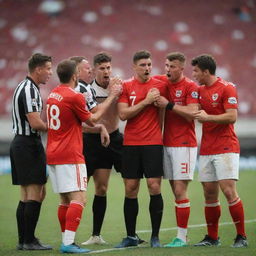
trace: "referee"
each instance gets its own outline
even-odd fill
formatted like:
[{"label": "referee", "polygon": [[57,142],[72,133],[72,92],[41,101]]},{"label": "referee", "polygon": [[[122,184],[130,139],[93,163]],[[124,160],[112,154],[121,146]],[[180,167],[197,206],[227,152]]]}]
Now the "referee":
[{"label": "referee", "polygon": [[39,89],[39,84],[46,84],[52,74],[52,60],[50,56],[43,55],[38,52],[30,57],[28,64],[29,75],[21,82],[20,82],[14,92],[12,107],[13,131],[15,135],[10,147],[10,155],[12,171],[12,181],[13,185],[20,185],[20,200],[16,211],[16,215],[19,241],[17,246],[17,250],[51,250],[51,246],[41,244],[34,234],[40,212],[42,202],[45,196],[46,171],[46,158],[39,131],[47,131],[47,124],[43,122],[40,116],[42,109],[42,101]]}]

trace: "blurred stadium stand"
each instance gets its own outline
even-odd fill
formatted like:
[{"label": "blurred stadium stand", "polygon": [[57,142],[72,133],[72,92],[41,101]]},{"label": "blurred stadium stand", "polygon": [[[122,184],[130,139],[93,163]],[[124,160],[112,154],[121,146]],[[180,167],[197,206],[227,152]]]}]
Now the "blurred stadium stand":
[{"label": "blurred stadium stand", "polygon": [[[153,58],[154,73],[164,73],[164,59],[167,53],[173,51],[181,51],[185,53],[188,59],[186,74],[191,78],[191,70],[190,61],[193,57],[202,53],[209,53],[214,55],[218,64],[218,75],[237,84],[240,102],[239,112],[240,122],[238,129],[239,136],[251,142],[250,138],[255,137],[256,124],[252,121],[256,114],[255,88],[256,80],[255,76],[256,70],[256,6],[254,0],[217,0],[213,1],[197,0],[110,0],[106,1],[98,0],[40,0],[36,1],[26,0],[0,0],[0,103],[1,141],[9,141],[11,137],[10,116],[12,94],[18,82],[26,76],[27,68],[27,60],[32,53],[41,52],[54,56],[54,67],[61,60],[76,55],[84,55],[91,61],[94,55],[100,51],[109,51],[113,57],[113,73],[125,79],[132,75],[131,61],[133,53],[138,50],[145,49],[151,51]],[[42,86],[42,95],[46,98],[50,89],[57,85],[57,79],[55,74],[50,81],[49,85]],[[0,146],[0,154],[7,151]]]}]

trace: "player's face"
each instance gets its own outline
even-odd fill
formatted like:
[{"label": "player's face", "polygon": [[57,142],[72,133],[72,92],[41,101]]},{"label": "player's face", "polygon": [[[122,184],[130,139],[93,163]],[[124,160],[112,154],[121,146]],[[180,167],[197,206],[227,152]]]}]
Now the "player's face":
[{"label": "player's face", "polygon": [[178,60],[174,60],[170,61],[167,59],[166,58],[165,65],[165,69],[168,80],[174,83],[178,82],[181,78],[183,74],[184,67],[182,63]]},{"label": "player's face", "polygon": [[109,85],[111,72],[112,70],[111,63],[109,62],[104,62],[106,63],[96,64],[96,66],[94,68],[95,77],[97,82],[98,83],[105,88]]},{"label": "player's face", "polygon": [[150,58],[146,59],[141,59],[136,62],[133,66],[135,73],[136,78],[141,82],[145,82],[149,80],[150,79],[150,75],[152,70],[152,62]]},{"label": "player's face", "polygon": [[46,62],[45,65],[35,68],[37,69],[37,71],[39,83],[40,84],[46,84],[50,78],[53,73],[52,70],[52,63],[50,62]]},{"label": "player's face", "polygon": [[93,79],[92,74],[92,69],[88,61],[84,60],[80,63],[79,63],[78,67],[79,71],[79,79],[80,79],[87,83],[91,83],[92,79]]},{"label": "player's face", "polygon": [[195,66],[193,66],[192,73],[192,77],[199,83],[197,84],[204,85],[206,83],[207,73],[207,71],[205,71],[201,70],[197,65]]}]

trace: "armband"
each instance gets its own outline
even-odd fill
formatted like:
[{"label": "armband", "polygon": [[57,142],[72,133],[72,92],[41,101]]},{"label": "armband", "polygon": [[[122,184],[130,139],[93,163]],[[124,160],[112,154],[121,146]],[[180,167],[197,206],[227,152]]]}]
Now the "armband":
[{"label": "armband", "polygon": [[175,104],[171,102],[168,102],[167,106],[166,104],[166,110],[172,110]]}]

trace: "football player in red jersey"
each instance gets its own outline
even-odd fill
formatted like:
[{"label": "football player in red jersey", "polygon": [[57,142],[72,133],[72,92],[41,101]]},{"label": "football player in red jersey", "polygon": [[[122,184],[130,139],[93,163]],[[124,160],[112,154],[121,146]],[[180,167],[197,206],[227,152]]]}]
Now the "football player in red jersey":
[{"label": "football player in red jersey", "polygon": [[236,190],[236,182],[239,176],[239,157],[240,149],[239,142],[234,130],[234,124],[237,119],[238,100],[235,85],[220,78],[215,75],[216,67],[216,61],[212,56],[204,54],[194,58],[192,61],[193,71],[193,76],[198,82],[201,85],[199,89],[199,102],[202,109],[195,113],[194,117],[203,124],[203,128],[199,162],[199,179],[202,183],[204,191],[205,201],[205,216],[207,225],[208,233],[203,240],[194,246],[200,246],[219,245],[218,230],[218,223],[221,212],[220,204],[218,199],[219,189],[223,192],[229,205],[229,210],[234,223],[236,227],[237,235],[234,242],[233,247],[246,247],[248,243],[246,237],[244,223],[244,211],[242,202]]},{"label": "football player in red jersey", "polygon": [[190,202],[187,191],[188,185],[193,178],[197,154],[197,145],[194,122],[192,118],[192,113],[198,109],[198,86],[183,74],[185,63],[185,55],[179,52],[168,53],[166,57],[165,66],[166,75],[162,76],[154,76],[157,78],[166,82],[168,90],[168,99],[161,96],[155,104],[160,107],[164,108],[168,107],[165,113],[164,132],[163,140],[164,146],[164,178],[169,180],[173,192],[175,197],[175,207],[177,226],[178,226],[177,235],[169,244],[165,245],[165,247],[182,247],[187,245],[187,229],[190,212]]},{"label": "football player in red jersey", "polygon": [[[86,110],[86,102],[84,96],[80,93],[75,91],[74,89],[78,82],[78,69],[75,61],[69,60],[64,60],[57,65],[57,73],[61,84],[51,91],[47,101],[47,111],[48,133],[46,154],[47,156],[47,163],[49,167],[49,173],[54,192],[60,194],[60,204],[58,208],[58,217],[63,235],[62,239],[61,252],[66,253],[84,253],[91,250],[81,248],[74,243],[76,231],[79,225],[86,199],[85,191],[87,186],[87,174],[85,160],[82,151],[83,146],[82,135],[82,122],[85,122],[87,125],[95,127],[94,122],[95,116]],[[109,138],[107,132],[101,125],[97,125],[99,132],[105,132],[107,138]],[[102,143],[108,144],[103,135]]]},{"label": "football player in red jersey", "polygon": [[166,83],[151,77],[152,62],[150,53],[147,51],[140,51],[135,53],[133,60],[133,65],[135,77],[123,83],[123,91],[119,99],[118,105],[119,115],[122,120],[127,120],[124,133],[124,141],[122,165],[121,173],[124,180],[125,188],[124,213],[127,236],[121,243],[115,247],[120,248],[131,246],[137,246],[139,242],[135,233],[138,210],[138,201],[137,197],[139,190],[140,180],[144,175],[146,179],[150,196],[150,203],[149,208],[152,226],[151,243],[151,247],[160,247],[159,236],[159,230],[162,217],[163,205],[163,201],[161,193],[161,181],[163,173],[162,158],[162,136],[160,116],[161,109],[157,108],[154,103],[160,95],[165,95],[166,91]]}]

